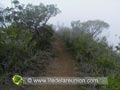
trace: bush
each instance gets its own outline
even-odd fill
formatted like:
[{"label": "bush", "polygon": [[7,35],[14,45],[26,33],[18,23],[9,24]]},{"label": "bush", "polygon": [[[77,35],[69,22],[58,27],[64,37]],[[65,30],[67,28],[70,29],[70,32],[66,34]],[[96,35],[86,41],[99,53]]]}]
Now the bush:
[{"label": "bush", "polygon": [[[118,54],[118,53],[115,52],[112,47],[108,45],[106,38],[107,37],[104,37],[100,38],[99,35],[101,31],[99,32],[98,28],[97,30],[98,32],[99,33],[95,34],[94,29],[93,27],[97,27],[94,25],[90,28],[91,25],[92,26],[92,23],[89,22],[90,26],[85,22],[84,23],[76,22],[77,23],[72,24],[72,28],[63,28],[61,26],[59,32],[58,30],[58,35],[63,39],[66,44],[66,47],[73,53],[76,58],[76,62],[77,62],[79,67],[81,71],[78,71],[81,77],[82,76],[95,76],[93,77],[99,76],[104,77],[102,76],[107,76],[111,75],[116,76],[119,74],[119,69],[120,65],[119,58],[120,58]],[[112,77],[108,77],[109,79],[109,83],[111,84],[104,86],[107,88],[101,87],[99,88],[101,88],[100,90],[119,90],[119,84],[120,80],[118,76],[117,78]],[[115,83],[112,85],[111,85],[112,83],[112,79]],[[94,90],[99,90],[96,86],[95,88],[97,88]],[[98,23],[95,22],[98,27]],[[88,88],[84,89],[87,90],[87,89]],[[86,26],[88,25],[89,27]],[[92,30],[93,28],[93,31],[90,30]],[[94,22],[93,20],[92,22]],[[93,34],[94,31],[94,35]],[[93,36],[95,35],[95,37]],[[116,83],[115,81],[116,79]]]},{"label": "bush", "polygon": [[[32,65],[33,61],[37,60],[42,56],[41,52],[49,52],[46,50],[51,48],[51,43],[54,31],[53,33],[51,26],[43,26],[39,29],[39,33],[35,33],[37,32],[34,30],[27,30],[21,29],[17,27],[17,24],[13,24],[9,26],[7,28],[0,30],[0,76],[8,75],[12,75],[16,73],[22,74],[24,70],[28,69]],[[35,58],[37,53],[39,53],[39,58],[38,56],[36,60]]]}]

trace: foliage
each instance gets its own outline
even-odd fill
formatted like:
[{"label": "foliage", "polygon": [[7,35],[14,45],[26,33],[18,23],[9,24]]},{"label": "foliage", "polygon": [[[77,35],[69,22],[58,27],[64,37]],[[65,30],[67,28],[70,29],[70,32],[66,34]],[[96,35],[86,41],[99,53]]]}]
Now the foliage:
[{"label": "foliage", "polygon": [[106,22],[99,20],[92,20],[94,21],[90,20],[85,22],[80,22],[79,20],[77,21],[73,21],[71,24],[72,28],[77,31],[83,31],[87,33],[93,37],[94,38],[95,38],[100,34],[102,34],[100,33],[104,30],[102,29],[106,29],[109,28],[109,24],[106,23]]},{"label": "foliage", "polygon": [[[17,73],[17,74],[21,74],[25,73],[25,70],[36,66],[34,64],[35,62],[39,62],[40,63],[40,67],[44,67],[45,64],[48,63],[48,62],[44,60],[44,57],[48,58],[48,59],[53,56],[50,53],[52,48],[51,43],[53,39],[54,32],[52,27],[51,25],[47,25],[47,21],[52,17],[57,15],[60,11],[55,5],[45,5],[41,3],[40,5],[34,5],[30,4],[26,5],[26,6],[19,3],[19,1],[15,0],[13,1],[14,7],[8,7],[4,9],[1,8],[0,11],[0,79],[6,78],[10,78],[8,77],[11,76]],[[3,80],[0,81],[0,82],[1,83]]]},{"label": "foliage", "polygon": [[40,26],[44,25],[42,24],[46,25],[46,24],[51,17],[56,16],[59,12],[60,14],[60,10],[54,5],[53,4],[49,5],[45,5],[42,3],[38,4],[40,5],[35,5],[29,4],[25,6],[25,5],[19,3],[19,1],[15,0],[13,1],[14,7],[8,7],[4,9],[0,9],[0,22],[2,27],[7,27],[9,22],[9,24],[16,23],[20,25],[20,26],[28,29],[32,29],[36,30],[36,29],[40,28]]},{"label": "foliage", "polygon": [[[0,62],[3,68],[4,73],[5,72],[10,71],[18,71],[14,69],[22,68],[26,66],[25,64],[27,64],[26,61],[26,57],[30,57],[31,53],[27,53],[31,51],[27,48],[27,47],[30,40],[32,36],[30,32],[27,30],[21,30],[16,27],[16,25],[12,25],[10,26],[6,29],[1,30],[0,33],[1,31],[0,36],[1,36],[0,39]],[[19,68],[14,68],[17,67]]]},{"label": "foliage", "polygon": [[54,32],[51,26],[47,25],[43,25],[45,26],[42,26],[39,28],[37,32],[34,32],[32,38],[30,42],[31,43],[36,43],[34,44],[35,46],[35,47],[40,49],[43,50],[49,47],[51,43],[53,36]]},{"label": "foliage", "polygon": [[[70,50],[74,55],[79,66],[80,70],[79,72],[80,76],[95,76],[93,77],[102,76],[107,76],[112,75],[114,76],[119,74],[120,63],[119,61],[120,57],[119,57],[118,53],[116,53],[113,49],[113,47],[108,45],[107,42],[106,37],[104,37],[100,38],[99,36],[104,28],[108,28],[109,26],[106,22],[98,20],[94,20],[92,21],[90,20],[86,22],[75,21],[71,23],[72,28],[62,27],[59,28],[61,29],[57,32],[60,37],[65,41],[66,47],[70,49]],[[105,87],[101,87],[102,90],[119,90],[120,87],[118,86],[120,81],[120,80],[116,78],[108,77],[110,82],[109,82],[110,84],[109,85]],[[113,80],[117,80],[116,82],[114,81],[114,84],[111,86],[112,79]],[[99,88],[95,87],[95,90],[99,90]],[[109,88],[112,87],[111,89]],[[89,88],[85,89],[86,90]]]},{"label": "foliage", "polygon": [[112,75],[108,77],[108,85],[106,85],[105,90],[120,90],[120,85],[119,87],[120,83],[120,76],[116,76]]},{"label": "foliage", "polygon": [[39,29],[39,34],[41,35],[37,36],[37,35],[30,32],[30,30],[22,30],[18,28],[16,24],[14,24],[5,29],[0,30],[0,65],[1,69],[0,69],[2,73],[10,72],[14,71],[14,72],[18,71],[16,72],[21,71],[18,73],[21,73],[22,68],[24,69],[28,67],[31,61],[29,60],[28,59],[32,58],[38,50],[47,50],[49,47],[50,49],[52,37],[53,35],[53,31],[51,27],[49,26],[44,26]]}]

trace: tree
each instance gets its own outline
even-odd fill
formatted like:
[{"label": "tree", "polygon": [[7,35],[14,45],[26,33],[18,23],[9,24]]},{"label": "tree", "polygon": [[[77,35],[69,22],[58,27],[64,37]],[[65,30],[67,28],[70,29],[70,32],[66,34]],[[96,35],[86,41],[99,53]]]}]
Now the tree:
[{"label": "tree", "polygon": [[4,27],[8,25],[8,21],[10,25],[11,24],[15,23],[20,24],[21,28],[22,26],[27,28],[36,30],[42,26],[42,25],[46,25],[46,24],[51,17],[55,16],[60,13],[60,10],[54,5],[53,4],[49,5],[45,5],[42,3],[38,4],[40,5],[35,5],[29,4],[25,6],[25,5],[19,3],[19,1],[15,0],[13,1],[14,7],[8,7],[5,9],[0,9],[0,21],[2,25],[3,27],[4,25]]},{"label": "tree", "polygon": [[35,30],[39,28],[40,26],[44,24],[45,25],[51,17],[56,16],[59,12],[60,14],[60,10],[58,8],[57,9],[55,5],[46,5],[45,7],[45,5],[41,3],[39,6],[34,5],[30,4],[29,3],[23,11],[23,15],[21,16],[25,16],[23,18],[24,21],[23,21],[28,27],[29,25],[29,28],[35,29]]},{"label": "tree", "polygon": [[106,23],[106,22],[98,20],[92,20],[94,21],[90,20],[88,21],[84,23],[83,22],[84,28],[93,36],[91,37],[95,37],[93,38],[97,37],[105,28],[106,30],[109,26],[110,25]]},{"label": "tree", "polygon": [[2,28],[6,27],[4,14],[5,12],[3,8],[0,8],[0,27],[2,27]]},{"label": "tree", "polygon": [[100,20],[90,20],[85,22],[76,21],[72,22],[71,25],[73,29],[77,29],[79,31],[83,31],[88,33],[94,38],[96,38],[103,30],[108,28],[109,26],[110,25],[105,22]]}]

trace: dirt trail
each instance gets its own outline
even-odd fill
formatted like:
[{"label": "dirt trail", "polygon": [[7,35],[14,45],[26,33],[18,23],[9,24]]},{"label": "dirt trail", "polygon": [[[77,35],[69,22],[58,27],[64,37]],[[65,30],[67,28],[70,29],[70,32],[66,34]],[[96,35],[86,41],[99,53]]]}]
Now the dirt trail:
[{"label": "dirt trail", "polygon": [[64,76],[69,77],[75,76],[74,64],[74,60],[72,60],[72,56],[66,51],[64,44],[61,40],[57,39],[54,43],[54,47],[56,51],[57,52],[55,52],[57,56],[50,65],[47,70],[48,70],[47,76],[55,76],[60,77],[58,76],[62,77],[66,77]]},{"label": "dirt trail", "polygon": [[[72,57],[66,50],[64,44],[61,40],[57,39],[56,40],[54,43],[54,46],[56,53],[57,56],[53,62],[51,62],[51,63],[47,68],[47,75],[45,76],[52,77],[75,77],[76,75],[75,67],[74,65],[74,61]],[[76,86],[74,85],[45,85],[41,86],[39,90],[76,90]]]}]

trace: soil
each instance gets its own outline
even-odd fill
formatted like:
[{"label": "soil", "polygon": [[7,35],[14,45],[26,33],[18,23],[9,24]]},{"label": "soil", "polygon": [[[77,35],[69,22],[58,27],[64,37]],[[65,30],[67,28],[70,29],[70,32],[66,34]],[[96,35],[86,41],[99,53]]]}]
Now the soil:
[{"label": "soil", "polygon": [[[53,45],[55,50],[56,56],[56,57],[47,68],[47,71],[46,76],[49,77],[74,77],[76,76],[76,72],[75,67],[76,69],[75,65],[74,61],[75,61],[72,56],[68,51],[69,50],[66,50],[64,43],[60,39],[56,39]],[[77,88],[77,86],[75,85],[42,85],[44,86],[40,86],[39,89],[35,89],[38,90],[76,90]]]}]

